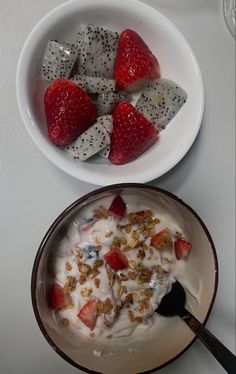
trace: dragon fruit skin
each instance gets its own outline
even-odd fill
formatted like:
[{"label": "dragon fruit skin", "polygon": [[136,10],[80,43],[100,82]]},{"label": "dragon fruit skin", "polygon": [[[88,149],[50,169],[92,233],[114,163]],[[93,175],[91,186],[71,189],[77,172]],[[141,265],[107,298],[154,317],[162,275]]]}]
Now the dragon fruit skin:
[{"label": "dragon fruit skin", "polygon": [[77,39],[75,43],[79,51],[78,62],[78,74],[83,75],[99,77],[103,77],[109,79],[113,79],[114,64],[118,48],[119,34],[95,25],[81,25],[78,32]]},{"label": "dragon fruit skin", "polygon": [[96,102],[97,106],[98,114],[100,116],[108,115],[112,113],[112,111],[116,105],[120,100],[124,99],[130,102],[132,99],[131,95],[128,94],[124,92],[107,92],[99,94]]},{"label": "dragon fruit skin", "polygon": [[75,75],[71,78],[71,82],[72,81],[82,88],[88,93],[95,94],[99,94],[105,92],[111,91],[115,91],[116,89],[116,82],[112,79],[108,79],[101,77],[95,77],[87,76]]},{"label": "dragon fruit skin", "polygon": [[74,65],[78,55],[78,50],[75,46],[65,43],[63,44],[56,41],[50,40],[48,43],[44,53],[42,67],[42,72],[41,74],[43,79],[49,82],[53,81],[55,79],[62,77],[68,79],[72,69]]},{"label": "dragon fruit skin", "polygon": [[187,93],[177,84],[175,82],[168,79],[161,78],[152,82],[148,84],[138,100],[136,104],[136,108],[148,119],[154,124],[156,128],[159,132],[165,129],[167,125],[180,109],[187,100]]},{"label": "dragon fruit skin", "polygon": [[97,118],[97,122],[93,125],[76,139],[75,141],[65,148],[66,153],[75,160],[85,161],[86,160],[99,152],[110,144],[110,135],[112,131],[112,116],[103,117]]}]

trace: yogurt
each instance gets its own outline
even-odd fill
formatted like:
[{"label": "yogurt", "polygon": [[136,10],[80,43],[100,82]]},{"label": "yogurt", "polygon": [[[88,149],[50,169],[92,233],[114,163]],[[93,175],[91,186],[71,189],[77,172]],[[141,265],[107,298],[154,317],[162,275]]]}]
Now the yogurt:
[{"label": "yogurt", "polygon": [[[152,327],[156,320],[155,312],[164,295],[170,291],[179,269],[182,260],[177,260],[174,249],[174,242],[179,238],[186,239],[178,224],[162,213],[143,204],[130,202],[125,198],[126,208],[125,215],[121,218],[109,211],[111,199],[107,198],[97,202],[92,206],[83,208],[80,212],[79,217],[72,222],[68,228],[67,234],[56,249],[53,261],[53,276],[48,276],[48,287],[56,283],[62,287],[67,297],[67,304],[61,308],[52,312],[57,323],[64,325],[74,333],[81,334],[94,339],[111,339],[143,333]],[[95,300],[97,304],[97,313],[95,327],[91,328],[79,317],[81,311],[91,300]],[[127,260],[127,265],[122,269],[114,269],[106,258],[106,254],[114,247],[123,253]],[[158,249],[153,243],[159,232],[161,240]],[[161,237],[164,231],[165,240]]]}]

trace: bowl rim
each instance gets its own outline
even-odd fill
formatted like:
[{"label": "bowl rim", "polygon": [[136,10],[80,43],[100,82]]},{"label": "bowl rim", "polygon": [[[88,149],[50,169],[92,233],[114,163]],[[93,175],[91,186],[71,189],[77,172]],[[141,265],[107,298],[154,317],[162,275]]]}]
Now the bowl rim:
[{"label": "bowl rim", "polygon": [[[140,188],[145,190],[159,192],[173,199],[193,214],[201,226],[207,237],[213,254],[215,270],[214,274],[215,278],[214,283],[214,290],[203,325],[205,325],[209,317],[213,307],[218,287],[219,275],[219,269],[216,249],[212,238],[205,224],[195,210],[174,194],[162,188],[154,186],[138,183],[121,183],[107,186],[96,189],[81,197],[68,206],[68,207],[61,212],[48,229],[41,242],[37,251],[32,270],[31,279],[31,299],[34,313],[39,327],[42,333],[49,344],[54,350],[58,354],[66,361],[75,367],[88,373],[101,374],[101,372],[94,371],[80,365],[74,361],[57,346],[47,332],[42,321],[37,307],[36,292],[35,293],[36,288],[38,269],[41,258],[45,247],[52,234],[56,228],[68,214],[69,214],[79,205],[85,202],[90,198],[105,192],[111,191],[115,189],[121,189]],[[196,335],[183,350],[175,356],[161,365],[155,368],[145,371],[137,373],[140,374],[145,374],[152,373],[163,368],[171,363],[184,354],[197,338]]]},{"label": "bowl rim", "polygon": [[[22,120],[27,131],[33,142],[46,158],[55,166],[67,174],[79,180],[96,185],[102,186],[115,183],[127,182],[121,176],[117,177],[111,173],[111,174],[102,175],[101,179],[98,175],[94,175],[93,170],[78,168],[68,159],[57,153],[52,144],[48,143],[43,135],[34,129],[38,128],[37,122],[32,119],[29,109],[29,104],[26,93],[25,82],[25,70],[24,66],[28,63],[30,54],[29,51],[37,33],[41,31],[42,25],[47,24],[51,20],[57,19],[58,15],[64,10],[77,8],[85,6],[86,0],[69,0],[52,9],[40,19],[28,35],[24,43],[18,60],[16,72],[16,89],[17,103]],[[202,122],[204,110],[204,99],[205,95],[204,90],[203,78],[197,58],[193,50],[185,36],[179,29],[165,14],[145,3],[139,0],[128,0],[129,6],[139,7],[141,11],[145,9],[150,12],[156,12],[175,32],[180,39],[182,44],[191,56],[192,61],[199,81],[199,93],[200,97],[196,119],[196,124],[189,139],[178,151],[175,156],[171,157],[169,161],[158,170],[154,168],[147,169],[145,173],[136,173],[133,177],[131,174],[130,182],[134,182],[145,183],[161,177],[176,166],[187,154],[191,148],[200,130]],[[100,0],[102,5],[112,5],[109,0]],[[118,3],[127,7],[127,0],[120,0]],[[87,0],[88,4],[97,4],[97,0]],[[107,165],[110,167],[116,165]],[[105,163],[103,166],[107,166]]]}]

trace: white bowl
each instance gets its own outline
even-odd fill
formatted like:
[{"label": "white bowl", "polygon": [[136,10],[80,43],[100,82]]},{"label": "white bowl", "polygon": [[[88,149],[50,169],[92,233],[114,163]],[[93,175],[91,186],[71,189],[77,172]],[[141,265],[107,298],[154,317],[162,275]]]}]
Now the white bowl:
[{"label": "white bowl", "polygon": [[[187,307],[201,322],[205,323],[212,309],[218,285],[218,266],[217,257],[213,241],[206,227],[198,215],[189,206],[172,194],[156,187],[140,184],[121,184],[104,187],[93,191],[77,200],[63,212],[59,216],[50,227],[42,241],[36,256],[32,272],[31,292],[34,311],[36,319],[43,334],[49,343],[58,354],[74,366],[86,372],[112,374],[136,374],[159,369],[168,364],[181,355],[192,344],[196,337],[190,328],[178,317],[169,318],[158,316],[158,323],[138,337],[126,337],[111,339],[106,343],[98,339],[92,340],[79,334],[73,339],[71,333],[57,325],[47,302],[47,271],[52,264],[52,257],[59,243],[67,234],[67,228],[75,218],[79,217],[82,208],[91,204],[99,204],[99,199],[122,194],[125,200],[134,199],[139,202],[144,201],[156,211],[163,213],[172,221],[178,223],[178,225],[192,243],[192,249],[186,261],[182,263],[182,273],[178,274],[178,279],[187,290]],[[93,350],[104,352],[101,357],[94,355]]]},{"label": "white bowl", "polygon": [[[120,182],[146,182],[161,176],[177,164],[188,151],[195,139],[200,127],[203,113],[204,99],[203,85],[201,74],[196,58],[184,37],[170,21],[158,11],[136,0],[71,0],[54,9],[39,22],[27,38],[20,56],[17,71],[17,95],[19,108],[26,127],[33,140],[49,160],[65,172],[81,180],[98,185],[114,184]],[[43,105],[43,96],[46,85],[42,80],[40,73],[43,53],[48,40],[53,39],[64,41],[71,41],[81,23],[93,23],[120,32],[127,27],[133,29],[139,33],[147,43],[160,62],[162,76],[173,80],[184,88],[188,94],[188,100],[168,126],[165,131],[161,132],[159,141],[149,150],[137,159],[125,165],[116,166],[103,159],[95,158],[87,162],[76,162],[68,157],[62,150],[52,144],[47,137],[47,129]]]}]

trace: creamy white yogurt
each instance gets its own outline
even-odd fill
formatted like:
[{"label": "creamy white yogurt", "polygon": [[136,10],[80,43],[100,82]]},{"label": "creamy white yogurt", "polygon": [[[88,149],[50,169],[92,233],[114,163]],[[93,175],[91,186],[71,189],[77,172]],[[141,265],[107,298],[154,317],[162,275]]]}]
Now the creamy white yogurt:
[{"label": "creamy white yogurt", "polygon": [[[109,268],[104,259],[104,255],[110,250],[114,237],[124,237],[129,244],[132,240],[131,233],[127,233],[116,224],[123,225],[128,224],[127,215],[121,220],[113,216],[100,219],[93,219],[93,210],[101,205],[109,209],[112,197],[97,201],[93,206],[83,208],[78,219],[74,220],[68,229],[66,237],[61,242],[55,254],[54,263],[55,278],[51,282],[55,282],[64,287],[69,277],[76,278],[75,290],[70,291],[71,307],[54,312],[57,323],[65,317],[69,322],[68,328],[75,333],[83,334],[89,337],[110,338],[124,337],[133,334],[142,334],[156,322],[156,316],[154,312],[163,297],[171,288],[172,283],[185,270],[180,261],[176,260],[174,250],[167,249],[146,251],[145,258],[141,260],[137,258],[138,248],[132,249],[124,253],[129,261],[142,262],[144,267],[153,271],[151,278],[148,282],[141,284],[131,278],[120,283],[126,287],[124,295],[120,296],[118,283],[112,286],[109,283],[107,272]],[[138,298],[145,299],[144,289],[150,289],[153,293],[148,297],[148,306],[142,311],[136,310],[140,305],[139,301],[133,300],[129,308],[123,306],[118,317],[114,314],[114,310],[107,314],[98,316],[95,327],[91,335],[91,331],[78,317],[78,313],[87,302],[92,299],[104,301],[108,298],[113,305],[121,305],[122,301],[126,295],[135,293]],[[155,225],[155,232],[159,232],[165,228],[169,228],[174,243],[176,232],[183,232],[172,217],[154,209],[141,201],[135,202],[130,198],[124,198],[127,205],[127,213],[151,209],[155,217],[161,221]],[[81,275],[78,265],[78,249],[81,255],[79,262],[93,267],[96,260],[102,259],[105,263],[98,269],[100,273],[95,277],[100,281],[99,289],[95,285],[94,279],[89,275],[85,284],[80,284],[79,280]],[[133,313],[135,317],[142,317],[143,322],[130,320],[129,311]],[[132,269],[128,268],[116,272],[119,276],[128,274]],[[82,297],[81,292],[84,288],[91,289],[90,295]],[[165,274],[160,274],[152,269],[159,265]],[[104,317],[110,324],[109,328],[104,325]],[[150,247],[150,237],[144,241]],[[144,235],[140,234],[139,241],[144,240]],[[138,229],[134,225],[133,230]]]}]

